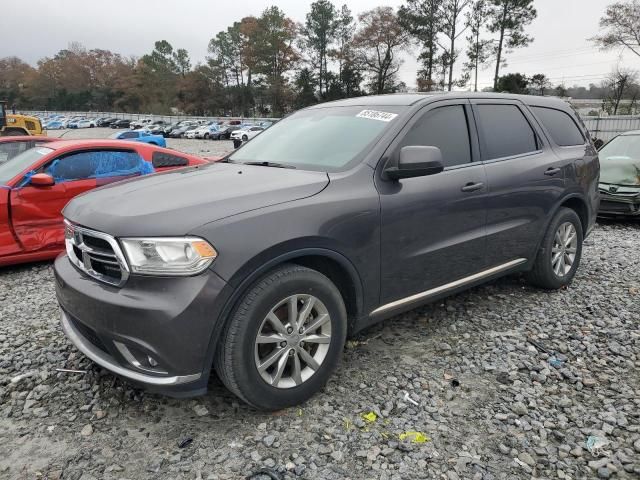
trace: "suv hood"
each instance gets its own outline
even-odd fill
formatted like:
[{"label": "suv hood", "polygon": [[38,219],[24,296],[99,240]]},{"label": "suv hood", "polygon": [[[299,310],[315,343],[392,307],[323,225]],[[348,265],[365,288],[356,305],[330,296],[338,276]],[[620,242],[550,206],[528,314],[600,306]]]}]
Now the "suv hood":
[{"label": "suv hood", "polygon": [[221,163],[175,170],[124,181],[97,189],[72,199],[63,210],[64,216],[74,223],[117,236],[179,236],[188,234],[201,225],[244,212],[315,195],[328,186],[329,180],[327,173],[268,167]]}]

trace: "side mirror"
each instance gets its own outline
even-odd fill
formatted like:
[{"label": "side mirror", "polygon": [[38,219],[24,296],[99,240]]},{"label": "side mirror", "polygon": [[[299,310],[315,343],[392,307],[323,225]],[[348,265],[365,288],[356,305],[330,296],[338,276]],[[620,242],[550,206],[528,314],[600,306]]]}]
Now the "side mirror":
[{"label": "side mirror", "polygon": [[394,180],[432,175],[442,172],[444,169],[441,150],[437,147],[429,146],[406,146],[401,149],[399,161],[397,167],[391,167],[385,170],[388,177]]},{"label": "side mirror", "polygon": [[55,185],[55,180],[51,175],[43,173],[39,173],[33,175],[30,179],[30,184],[36,187],[46,187]]}]

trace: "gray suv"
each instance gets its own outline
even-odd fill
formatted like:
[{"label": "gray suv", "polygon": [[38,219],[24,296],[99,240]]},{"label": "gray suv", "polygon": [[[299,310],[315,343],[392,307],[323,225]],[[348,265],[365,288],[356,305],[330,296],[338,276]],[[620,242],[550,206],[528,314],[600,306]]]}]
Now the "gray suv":
[{"label": "gray suv", "polygon": [[547,98],[490,94],[410,94],[364,97],[319,105],[292,114],[216,164],[158,174],[105,187],[75,198],[64,208],[67,252],[54,262],[62,329],[77,348],[99,365],[132,382],[169,395],[184,396],[205,393],[212,367],[229,389],[246,402],[260,409],[278,409],[303,402],[322,388],[338,364],[347,336],[383,319],[507,274],[523,272],[532,284],[549,290],[570,284],[580,263],[583,239],[593,227],[598,207],[599,158],[581,121],[565,102]]}]

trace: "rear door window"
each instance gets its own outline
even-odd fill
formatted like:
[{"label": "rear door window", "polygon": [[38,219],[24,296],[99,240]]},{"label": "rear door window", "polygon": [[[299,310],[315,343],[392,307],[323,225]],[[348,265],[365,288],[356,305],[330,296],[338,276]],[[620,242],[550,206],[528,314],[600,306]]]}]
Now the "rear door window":
[{"label": "rear door window", "polygon": [[463,105],[450,105],[436,108],[425,113],[409,130],[400,144],[398,151],[404,146],[435,146],[441,150],[444,166],[447,167],[470,163],[472,159],[468,123]]},{"label": "rear door window", "polygon": [[531,109],[544,126],[558,146],[580,146],[585,144],[585,139],[577,124],[568,113],[553,108],[539,107],[532,106]]},{"label": "rear door window", "polygon": [[539,150],[539,142],[535,133],[522,111],[517,105],[503,104],[476,104],[475,109],[480,136],[483,160],[490,160],[521,155],[535,152]]},{"label": "rear door window", "polygon": [[139,134],[138,132],[125,132],[120,135],[121,140],[122,139],[138,138]]}]

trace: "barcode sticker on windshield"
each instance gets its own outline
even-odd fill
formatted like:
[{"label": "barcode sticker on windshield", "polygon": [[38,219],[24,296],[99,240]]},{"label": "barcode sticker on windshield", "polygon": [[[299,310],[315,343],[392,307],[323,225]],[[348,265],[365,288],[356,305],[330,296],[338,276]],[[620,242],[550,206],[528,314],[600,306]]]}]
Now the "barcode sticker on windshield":
[{"label": "barcode sticker on windshield", "polygon": [[397,114],[373,110],[363,110],[359,114],[355,115],[360,118],[366,118],[386,122],[391,122],[394,118],[398,116]]}]

